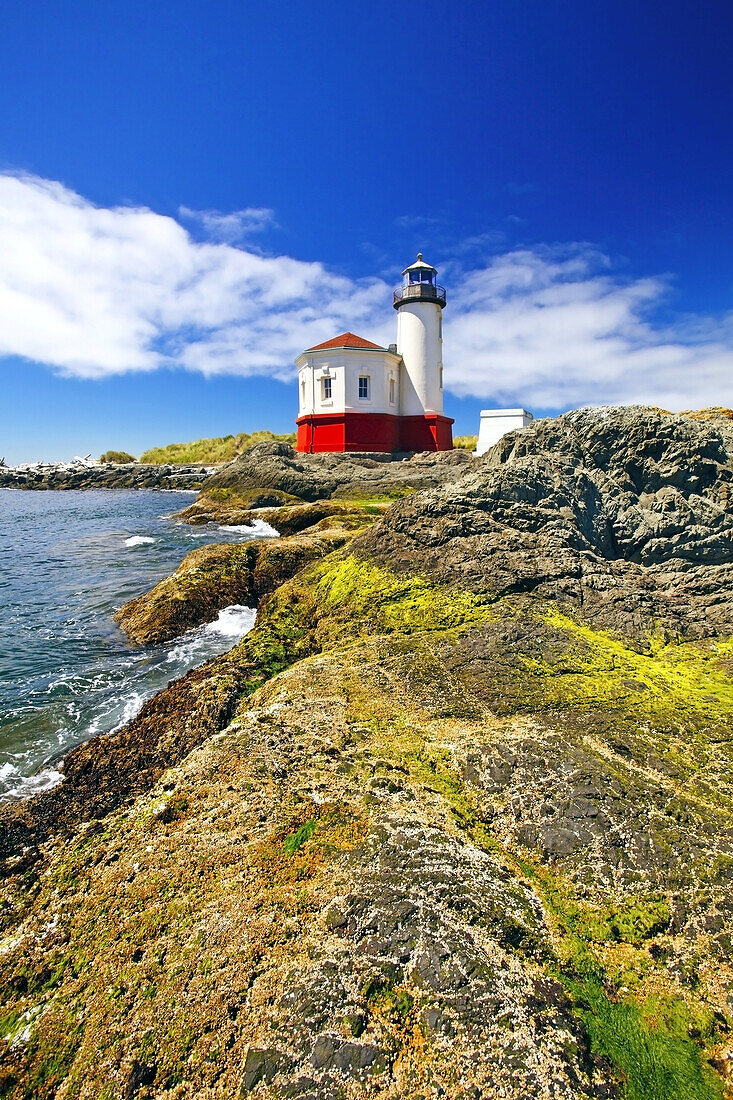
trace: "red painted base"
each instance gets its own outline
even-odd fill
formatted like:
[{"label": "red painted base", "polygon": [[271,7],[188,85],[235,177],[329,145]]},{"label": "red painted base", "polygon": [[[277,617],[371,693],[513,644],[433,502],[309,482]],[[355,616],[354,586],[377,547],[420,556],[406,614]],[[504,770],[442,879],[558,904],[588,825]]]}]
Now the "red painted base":
[{"label": "red painted base", "polygon": [[440,451],[453,449],[452,432],[453,419],[434,413],[428,413],[423,416],[400,417],[400,450],[409,451]]},{"label": "red painted base", "polygon": [[433,413],[422,416],[400,417],[388,414],[347,412],[336,414],[316,414],[299,417],[296,421],[298,430],[296,450],[304,453],[353,452],[435,451],[452,449],[452,419]]}]

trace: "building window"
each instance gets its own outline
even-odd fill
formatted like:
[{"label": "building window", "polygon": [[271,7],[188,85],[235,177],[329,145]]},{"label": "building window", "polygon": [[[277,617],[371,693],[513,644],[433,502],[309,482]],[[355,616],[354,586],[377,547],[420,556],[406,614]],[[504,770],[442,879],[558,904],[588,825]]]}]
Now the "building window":
[{"label": "building window", "polygon": [[304,408],[306,399],[306,382],[304,377],[301,381],[301,404]]},{"label": "building window", "polygon": [[439,387],[441,391],[443,388],[443,365],[441,364],[439,368]]},{"label": "building window", "polygon": [[389,404],[395,404],[395,379],[390,377],[389,382]]},{"label": "building window", "polygon": [[322,379],[322,400],[324,401],[331,400],[332,396],[332,380],[329,376]]},{"label": "building window", "polygon": [[360,376],[358,380],[358,396],[360,400],[369,400],[370,394],[370,381],[368,376]]}]

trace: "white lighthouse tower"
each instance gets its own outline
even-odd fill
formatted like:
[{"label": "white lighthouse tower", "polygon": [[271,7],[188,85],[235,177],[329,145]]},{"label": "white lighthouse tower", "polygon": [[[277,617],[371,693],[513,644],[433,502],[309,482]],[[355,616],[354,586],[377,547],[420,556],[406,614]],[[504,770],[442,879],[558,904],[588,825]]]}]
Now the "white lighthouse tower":
[{"label": "white lighthouse tower", "polygon": [[428,428],[433,438],[432,449],[450,449],[452,445],[451,420],[443,416],[442,311],[446,304],[445,288],[437,284],[437,270],[423,260],[422,254],[418,254],[417,260],[403,271],[403,285],[394,291],[393,304],[398,313],[397,348],[404,364],[401,409],[405,450],[424,449],[430,445],[425,433]]}]

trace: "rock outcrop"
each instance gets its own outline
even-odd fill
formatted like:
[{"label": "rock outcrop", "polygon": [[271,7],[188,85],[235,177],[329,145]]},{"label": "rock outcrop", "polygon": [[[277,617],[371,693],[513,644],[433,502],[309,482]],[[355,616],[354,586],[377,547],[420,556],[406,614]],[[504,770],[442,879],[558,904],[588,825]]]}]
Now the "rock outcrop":
[{"label": "rock outcrop", "polygon": [[0,488],[11,488],[31,490],[117,489],[198,489],[216,468],[199,465],[192,466],[143,464],[139,463],[94,465],[81,463],[35,464],[18,467],[0,466]]},{"label": "rock outcrop", "polygon": [[2,1092],[9,1097],[266,1098],[364,1098],[713,1100],[730,1094],[733,957],[733,615],[726,585],[731,565],[731,438],[725,426],[634,409],[574,413],[505,440],[455,482],[402,499],[351,541],[310,563],[262,599],[255,629],[233,650],[167,688],[124,730],[81,746],[67,757],[62,786],[4,811],[4,933],[0,980],[6,992]]},{"label": "rock outcrop", "polygon": [[307,502],[324,502],[331,500],[389,501],[408,495],[418,490],[451,483],[461,476],[472,462],[472,455],[464,450],[434,453],[396,455],[338,453],[301,454],[285,443],[263,443],[255,446],[208,478],[197,501],[179,515],[189,523],[223,522],[245,524],[252,509],[270,509]]},{"label": "rock outcrop", "polygon": [[433,453],[381,454],[336,453],[306,454],[295,451],[290,445],[282,443],[262,443],[251,448],[237,459],[218,470],[208,481],[206,488],[231,488],[239,492],[258,491],[268,488],[301,500],[310,501],[348,495],[361,497],[401,490],[412,490],[435,486],[456,478],[473,461],[470,453],[463,450]]},{"label": "rock outcrop", "polygon": [[460,586],[494,599],[527,592],[537,599],[558,601],[598,624],[641,638],[655,628],[699,637],[730,629],[733,595],[733,424],[723,417],[706,422],[645,409],[583,409],[508,435],[476,463],[460,482],[400,503],[362,541],[364,555],[395,571],[418,570],[442,583]]},{"label": "rock outcrop", "polygon": [[[139,644],[150,644],[169,640],[198,625],[212,621],[220,610],[233,604],[256,606],[264,596],[292,577],[307,564],[337,549],[353,538],[358,527],[370,524],[374,519],[359,509],[341,511],[333,509],[331,514],[308,526],[303,532],[280,538],[265,538],[242,543],[212,544],[198,548],[189,553],[175,572],[148,592],[128,602],[113,616],[127,636]],[[274,522],[281,518],[284,525],[297,527],[298,523],[313,519],[313,505],[268,513]]]}]

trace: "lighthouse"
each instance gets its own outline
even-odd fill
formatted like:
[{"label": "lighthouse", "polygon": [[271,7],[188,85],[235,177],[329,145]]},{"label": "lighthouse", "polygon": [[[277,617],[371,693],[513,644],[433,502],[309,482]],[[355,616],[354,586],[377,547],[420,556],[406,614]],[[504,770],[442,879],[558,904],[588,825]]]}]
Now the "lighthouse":
[{"label": "lighthouse", "polygon": [[403,284],[393,292],[393,304],[397,314],[397,342],[385,348],[349,331],[308,349],[297,358],[299,399],[297,450],[304,452],[361,452],[432,451],[452,449],[452,419],[443,415],[443,355],[442,312],[446,304],[445,289],[437,283],[437,269],[425,262],[419,253],[416,261],[403,271]]},{"label": "lighthouse", "polygon": [[437,282],[437,269],[425,262],[420,252],[415,262],[403,271],[403,285],[394,291],[393,304],[397,314],[397,349],[403,361],[402,417],[401,438],[404,450],[439,450],[452,449],[452,421],[443,416],[443,399],[442,312],[446,305],[446,291]]}]

